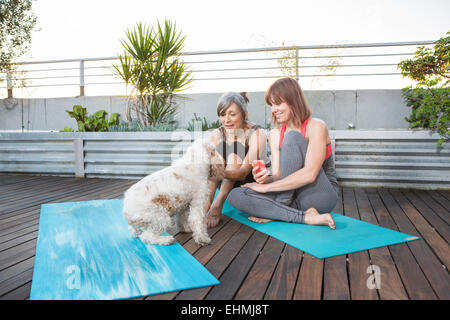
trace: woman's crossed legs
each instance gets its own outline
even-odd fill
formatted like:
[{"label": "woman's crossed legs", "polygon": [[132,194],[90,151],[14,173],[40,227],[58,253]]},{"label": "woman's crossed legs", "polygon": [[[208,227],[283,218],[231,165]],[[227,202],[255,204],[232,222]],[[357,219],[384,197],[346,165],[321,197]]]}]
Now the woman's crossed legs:
[{"label": "woman's crossed legs", "polygon": [[[337,194],[322,168],[321,168],[316,180],[312,183],[298,189],[279,192],[259,193],[248,188],[236,188],[231,191],[228,197],[228,201],[237,209],[248,213],[253,217],[248,218],[256,222],[264,222],[275,220],[298,223],[315,224],[327,225],[334,229],[335,227],[334,222],[329,212],[334,208],[337,202]],[[286,134],[283,142],[283,146],[280,163],[282,179],[287,176],[300,169],[304,166],[304,161],[308,144],[305,138],[299,132],[291,131]]]}]

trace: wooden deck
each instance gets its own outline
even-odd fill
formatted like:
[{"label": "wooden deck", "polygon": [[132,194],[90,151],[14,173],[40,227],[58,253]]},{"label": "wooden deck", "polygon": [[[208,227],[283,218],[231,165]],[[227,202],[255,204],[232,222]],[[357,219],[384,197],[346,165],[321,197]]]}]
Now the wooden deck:
[{"label": "wooden deck", "polygon": [[[420,240],[321,260],[228,218],[224,217],[219,225],[210,231],[213,240],[211,245],[201,248],[193,242],[189,234],[177,234],[176,239],[222,283],[218,286],[182,291],[148,297],[144,299],[322,299],[383,299],[423,299],[427,300],[450,299],[450,280],[448,270],[450,263],[450,213],[450,191],[436,191],[352,188],[342,188],[339,202],[334,211],[355,218],[420,237]],[[0,174],[0,299],[29,299],[39,222],[40,205],[44,203],[80,201],[99,199],[121,198],[124,191],[136,181],[130,180],[87,179]],[[367,270],[371,265],[380,267],[380,288],[368,289],[367,282],[371,275]]]}]

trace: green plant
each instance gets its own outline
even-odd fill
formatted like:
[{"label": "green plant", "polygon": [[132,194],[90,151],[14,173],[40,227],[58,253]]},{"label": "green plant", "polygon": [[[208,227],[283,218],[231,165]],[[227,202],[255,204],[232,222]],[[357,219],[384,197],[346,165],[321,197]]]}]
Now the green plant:
[{"label": "green plant", "polygon": [[197,130],[197,125],[201,126],[201,130],[203,131],[207,131],[210,129],[220,128],[221,124],[220,120],[215,121],[210,123],[205,117],[202,118],[198,117],[196,113],[194,113],[194,117],[191,122],[189,122],[187,130],[190,131],[195,131],[196,128]]},{"label": "green plant", "polygon": [[412,107],[410,116],[404,119],[410,123],[410,128],[425,128],[439,133],[438,147],[441,147],[443,142],[449,140],[448,128],[450,124],[450,49],[450,30],[445,37],[441,38],[434,43],[433,49],[422,46],[418,48],[413,59],[403,60],[398,66],[403,76],[408,77],[417,82],[415,87],[410,86],[402,89],[404,98],[408,107]]},{"label": "green plant", "polygon": [[68,126],[65,126],[63,130],[59,131],[62,132],[74,132],[73,128],[69,128]]},{"label": "green plant", "polygon": [[164,25],[158,22],[156,28],[150,27],[141,23],[137,24],[133,30],[127,29],[125,39],[120,40],[124,50],[124,54],[119,56],[119,64],[113,66],[113,71],[126,83],[127,87],[132,87],[126,113],[127,120],[132,122],[133,112],[143,126],[154,125],[161,123],[174,123],[173,119],[178,107],[177,100],[174,95],[183,90],[193,80],[192,73],[184,62],[180,60],[179,55],[183,47],[185,38],[177,31],[175,23],[165,19]]},{"label": "green plant", "polygon": [[[110,126],[116,125],[119,123],[119,119],[120,115],[116,113],[112,113],[108,121],[106,118],[108,113],[104,110],[100,110],[94,113],[92,116],[87,114],[87,109],[82,107],[81,105],[74,105],[72,111],[66,110],[70,117],[76,119],[78,126],[78,132],[96,132],[109,131]],[[73,132],[73,129],[66,126],[62,132]]]},{"label": "green plant", "polygon": [[153,125],[149,125],[145,126],[140,123],[136,118],[134,121],[128,122],[121,121],[119,125],[113,125],[109,127],[109,132],[133,132],[156,131],[174,131],[178,128],[176,123],[161,123]]}]

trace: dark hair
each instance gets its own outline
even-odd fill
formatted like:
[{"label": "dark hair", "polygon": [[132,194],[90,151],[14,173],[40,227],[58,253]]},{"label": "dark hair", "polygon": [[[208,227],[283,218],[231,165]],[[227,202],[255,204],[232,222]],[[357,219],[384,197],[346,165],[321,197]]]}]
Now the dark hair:
[{"label": "dark hair", "polygon": [[217,115],[219,116],[229,108],[233,103],[237,105],[241,112],[244,120],[245,120],[245,113],[247,110],[247,106],[249,102],[249,100],[247,92],[239,92],[241,93],[233,92],[228,92],[224,94],[219,98],[217,109]]},{"label": "dark hair", "polygon": [[[302,122],[312,115],[312,112],[309,106],[302,90],[297,80],[287,77],[276,80],[270,87],[269,87],[265,94],[265,101],[269,106],[281,104],[283,102],[288,104],[293,114],[293,121],[295,126],[300,127]],[[278,125],[272,114],[271,120]]]}]

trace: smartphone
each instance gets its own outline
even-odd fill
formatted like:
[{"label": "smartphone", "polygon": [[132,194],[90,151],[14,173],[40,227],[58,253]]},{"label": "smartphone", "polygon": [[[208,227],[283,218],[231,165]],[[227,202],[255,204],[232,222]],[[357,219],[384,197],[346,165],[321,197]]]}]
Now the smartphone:
[{"label": "smartphone", "polygon": [[257,171],[255,172],[258,173],[262,171],[262,170],[266,168],[265,163],[263,160],[254,160],[252,164],[253,167],[258,167]]}]

